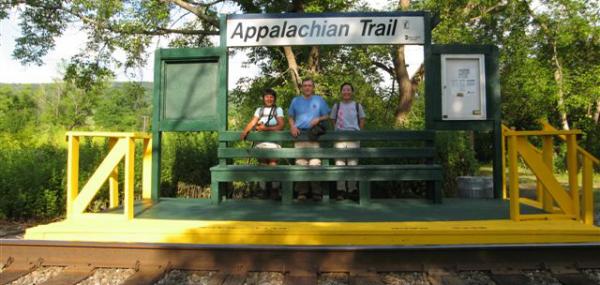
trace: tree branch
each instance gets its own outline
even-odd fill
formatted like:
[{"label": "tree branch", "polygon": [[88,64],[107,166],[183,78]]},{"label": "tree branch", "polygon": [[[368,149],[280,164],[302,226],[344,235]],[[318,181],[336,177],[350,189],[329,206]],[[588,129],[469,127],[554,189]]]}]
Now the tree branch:
[{"label": "tree branch", "polygon": [[473,17],[468,20],[468,22],[472,22],[477,20],[481,18],[484,15],[490,13],[495,10],[498,9],[502,8],[508,5],[508,2],[504,1],[502,2],[500,2],[493,6],[486,9],[480,13],[480,15]]},{"label": "tree branch", "polygon": [[411,81],[411,85],[415,93],[418,87],[418,86],[423,79],[425,70],[424,68],[424,64],[422,63],[412,76],[410,80]]},{"label": "tree branch", "polygon": [[386,72],[391,76],[394,78],[395,78],[395,72],[393,68],[388,66],[383,63],[375,61],[376,60],[371,60],[373,64],[377,67],[382,69]]},{"label": "tree branch", "polygon": [[204,9],[195,6],[191,3],[183,0],[161,0],[164,1],[169,2],[174,4],[194,14],[200,18],[202,20],[214,27],[219,28],[219,22],[217,18],[213,16],[208,15],[207,13],[209,6],[203,6]]}]

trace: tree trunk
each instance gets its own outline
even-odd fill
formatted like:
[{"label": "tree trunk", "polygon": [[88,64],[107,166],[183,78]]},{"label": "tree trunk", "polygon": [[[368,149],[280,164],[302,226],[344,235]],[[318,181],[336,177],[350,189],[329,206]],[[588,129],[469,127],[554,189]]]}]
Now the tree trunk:
[{"label": "tree trunk", "polygon": [[308,61],[308,70],[312,73],[318,73],[320,69],[319,62],[320,55],[319,50],[319,46],[312,46],[309,54]]},{"label": "tree trunk", "polygon": [[300,90],[299,88],[301,81],[300,79],[298,66],[296,60],[295,54],[294,54],[292,49],[291,46],[284,46],[283,48],[286,59],[288,63],[288,71],[294,87],[296,94],[300,94]]},{"label": "tree trunk", "polygon": [[600,99],[598,99],[596,103],[596,110],[593,116],[593,119],[596,124],[600,124]]},{"label": "tree trunk", "polygon": [[395,113],[396,124],[401,125],[405,123],[407,116],[411,109],[414,97],[414,91],[406,67],[404,49],[404,45],[400,45],[393,49],[394,62],[395,80],[398,82],[399,100]]},{"label": "tree trunk", "polygon": [[[395,79],[398,84],[399,100],[395,113],[395,117],[396,125],[401,125],[406,122],[407,116],[411,109],[415,93],[413,86],[406,67],[404,45],[398,45],[393,49],[392,53],[395,75]],[[398,8],[403,11],[407,11],[410,5],[410,0],[399,0]]]},{"label": "tree trunk", "polygon": [[554,73],[554,78],[556,82],[558,88],[557,92],[558,100],[558,110],[561,122],[561,126],[563,130],[569,130],[569,126],[566,112],[564,102],[564,85],[562,67],[559,61],[555,42],[553,42],[553,59],[556,69]]}]

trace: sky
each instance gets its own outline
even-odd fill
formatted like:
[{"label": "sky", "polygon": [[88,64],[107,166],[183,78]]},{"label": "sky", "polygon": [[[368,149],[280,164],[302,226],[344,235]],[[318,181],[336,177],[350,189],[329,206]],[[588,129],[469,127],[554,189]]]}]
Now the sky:
[{"label": "sky", "polygon": [[[34,64],[23,65],[12,57],[16,39],[20,34],[20,30],[17,10],[13,10],[8,18],[0,21],[0,83],[48,83],[62,79],[61,68],[66,61],[85,47],[86,33],[71,25],[62,36],[56,39],[56,46],[43,59],[43,65],[39,66]],[[229,61],[229,89],[233,88],[242,76],[254,77],[260,75],[260,71],[255,65],[242,65],[247,59],[245,53],[237,52]],[[147,65],[137,70],[116,70],[116,81],[153,81],[153,56],[148,56]],[[406,53],[409,74],[413,74],[423,60],[422,46],[407,46]],[[166,46],[168,40],[154,41],[152,50]],[[368,1],[374,7],[385,7],[386,0]],[[221,13],[230,13],[231,7],[219,7]],[[117,53],[116,58],[123,58],[123,54]]]}]

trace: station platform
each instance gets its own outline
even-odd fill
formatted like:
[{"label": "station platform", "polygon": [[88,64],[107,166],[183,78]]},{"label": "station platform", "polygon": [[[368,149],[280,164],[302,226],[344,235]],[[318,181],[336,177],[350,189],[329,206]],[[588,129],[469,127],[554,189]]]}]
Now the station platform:
[{"label": "station platform", "polygon": [[[26,231],[25,239],[77,241],[218,244],[254,245],[337,246],[373,246],[392,245],[396,246],[433,245],[462,245],[600,242],[600,227],[588,225],[572,220],[549,220],[513,221],[509,219],[509,201],[497,199],[466,199],[446,198],[443,204],[432,204],[425,200],[414,199],[374,200],[368,205],[359,205],[351,201],[308,202],[285,205],[275,201],[261,200],[228,200],[218,205],[211,204],[208,200],[162,198],[156,203],[138,201],[135,205],[135,219],[126,220],[120,209],[94,214],[85,214],[62,221],[30,228]],[[521,211],[527,214],[541,213],[535,208],[523,205]]]}]

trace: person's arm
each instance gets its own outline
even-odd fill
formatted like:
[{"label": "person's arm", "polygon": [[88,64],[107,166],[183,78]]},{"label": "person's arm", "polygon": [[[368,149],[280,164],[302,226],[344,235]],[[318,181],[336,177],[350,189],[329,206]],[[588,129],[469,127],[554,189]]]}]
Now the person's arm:
[{"label": "person's arm", "polygon": [[328,115],[325,115],[321,116],[312,120],[310,124],[311,127],[313,127],[318,124],[322,121],[324,121],[328,119],[329,117]]},{"label": "person's arm", "polygon": [[327,120],[329,117],[330,110],[323,98],[319,97],[321,102],[320,103],[321,105],[320,112],[319,112],[321,116],[312,120],[310,124],[311,127],[313,127],[319,123],[319,122]]},{"label": "person's arm", "polygon": [[240,139],[244,141],[248,134],[251,130],[257,123],[259,119],[259,117],[253,117],[250,121],[246,126],[240,135]]},{"label": "person's arm", "polygon": [[267,126],[263,125],[257,126],[257,130],[262,131],[278,131],[283,129],[285,124],[284,121],[283,117],[276,117],[277,124],[274,126]]},{"label": "person's arm", "polygon": [[363,106],[360,104],[358,105],[359,109],[359,126],[361,130],[364,129],[366,120],[366,117]]},{"label": "person's arm", "polygon": [[288,121],[290,125],[290,132],[293,137],[297,137],[300,133],[300,131],[296,126],[294,118],[291,115],[288,119]]},{"label": "person's arm", "polygon": [[294,98],[291,103],[288,109],[288,120],[290,127],[290,132],[293,137],[297,137],[300,133],[300,131],[297,127],[294,119],[296,114],[295,106],[296,98]]}]

